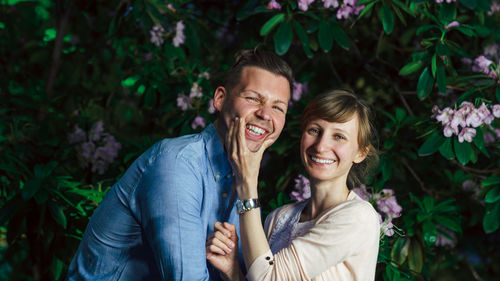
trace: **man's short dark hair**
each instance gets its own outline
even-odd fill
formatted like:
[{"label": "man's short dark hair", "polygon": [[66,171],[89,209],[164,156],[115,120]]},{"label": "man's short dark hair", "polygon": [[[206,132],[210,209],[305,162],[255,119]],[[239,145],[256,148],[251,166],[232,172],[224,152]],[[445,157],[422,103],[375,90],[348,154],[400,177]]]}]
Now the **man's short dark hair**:
[{"label": "man's short dark hair", "polygon": [[280,57],[275,53],[263,50],[256,49],[250,50],[244,50],[239,52],[236,56],[235,62],[231,69],[227,72],[224,83],[224,86],[229,93],[238,85],[241,79],[241,73],[245,67],[254,66],[268,71],[274,74],[285,77],[288,81],[290,86],[290,93],[292,93],[293,87],[293,72],[290,66]]}]

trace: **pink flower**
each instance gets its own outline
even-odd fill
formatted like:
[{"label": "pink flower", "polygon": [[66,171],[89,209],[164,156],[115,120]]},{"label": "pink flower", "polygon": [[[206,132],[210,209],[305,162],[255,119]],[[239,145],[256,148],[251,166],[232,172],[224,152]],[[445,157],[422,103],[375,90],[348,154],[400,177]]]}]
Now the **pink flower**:
[{"label": "pink flower", "polygon": [[214,114],[216,111],[216,110],[213,103],[213,99],[210,99],[209,104],[208,111],[210,114]]},{"label": "pink flower", "polygon": [[299,9],[303,11],[307,11],[310,4],[311,4],[315,1],[313,0],[299,0],[297,1]]},{"label": "pink flower", "polygon": [[197,98],[201,98],[203,94],[202,93],[202,89],[198,84],[197,82],[194,82],[191,88],[189,97],[190,99]]},{"label": "pink flower", "polygon": [[163,39],[164,33],[165,31],[161,25],[155,24],[150,31],[150,37],[151,35],[150,42],[157,46],[161,46],[162,45],[164,41]]},{"label": "pink flower", "polygon": [[271,9],[269,10],[275,9],[279,10],[281,9],[281,5],[275,0],[272,0],[268,3],[267,8],[267,9]]},{"label": "pink flower", "polygon": [[76,126],[75,125],[75,130],[74,132],[69,134],[68,136],[68,140],[71,144],[75,144],[83,142],[87,139],[87,135],[86,134],[80,127]]},{"label": "pink flower", "polygon": [[455,111],[455,112],[452,116],[451,122],[449,124],[453,129],[458,130],[458,126],[466,127],[466,119],[463,113],[459,110],[457,111]]},{"label": "pink flower", "polygon": [[495,128],[494,130],[496,137],[496,138],[500,138],[500,129]]},{"label": "pink flower", "polygon": [[489,45],[484,47],[483,52],[485,56],[492,57],[498,57],[500,54],[500,45],[496,43]]},{"label": "pink flower", "polygon": [[436,120],[441,122],[443,124],[441,125],[446,125],[450,122],[454,112],[451,108],[447,107],[440,111],[439,111],[435,118],[436,118]]},{"label": "pink flower", "polygon": [[494,116],[491,113],[487,107],[484,102],[483,102],[481,106],[477,109],[479,115],[484,123],[489,125],[494,120]]},{"label": "pink flower", "polygon": [[391,219],[387,219],[384,221],[381,214],[378,211],[377,213],[379,220],[379,222],[381,229],[382,234],[386,236],[390,237],[394,235],[394,231],[393,228],[394,226]]},{"label": "pink flower", "polygon": [[474,60],[474,63],[472,67],[472,71],[484,73],[490,75],[491,73],[491,69],[490,71],[489,67],[493,62],[487,58],[485,56],[481,55]]},{"label": "pink flower", "polygon": [[500,11],[500,6],[498,2],[499,1],[493,0],[490,7],[490,11],[486,13],[489,15],[493,15],[492,14],[498,11]]},{"label": "pink flower", "polygon": [[476,130],[474,128],[470,128],[466,127],[467,128],[463,128],[461,132],[458,135],[458,139],[461,144],[464,140],[471,143],[476,134]]},{"label": "pink flower", "polygon": [[192,108],[191,101],[191,99],[187,96],[183,94],[179,94],[177,98],[177,107],[178,107],[183,111],[185,111],[191,108]]},{"label": "pink flower", "polygon": [[174,39],[173,37],[173,42],[172,44],[177,47],[184,43],[185,39],[184,30],[185,26],[182,21],[178,21],[176,25],[176,33]]},{"label": "pink flower", "polygon": [[377,206],[380,211],[384,213],[391,219],[397,217],[401,215],[402,208],[397,202],[396,198],[393,194],[393,190],[389,189],[382,189],[383,197],[380,199],[376,201]]},{"label": "pink flower", "polygon": [[200,127],[204,128],[206,126],[206,122],[204,118],[198,115],[198,116],[195,117],[191,125],[192,129],[194,130]]},{"label": "pink flower", "polygon": [[365,185],[363,184],[362,183],[360,187],[353,188],[352,191],[356,193],[359,197],[366,201],[370,201],[371,195],[367,190]]},{"label": "pink flower", "polygon": [[307,83],[303,83],[293,82],[293,86],[292,99],[293,101],[297,101],[301,99],[302,95],[307,91]]},{"label": "pink flower", "polygon": [[310,187],[310,183],[307,177],[303,176],[304,175],[299,174],[295,180],[295,186],[294,191],[290,192],[290,196],[292,200],[301,201],[308,199],[311,195]]},{"label": "pink flower", "polygon": [[443,133],[445,137],[450,137],[454,134],[458,135],[458,128],[454,128],[448,125],[445,125],[443,129]]},{"label": "pink flower", "polygon": [[467,126],[478,127],[483,124],[483,120],[481,115],[480,114],[476,108],[474,111],[473,111],[467,116],[466,121]]},{"label": "pink flower", "polygon": [[329,8],[331,7],[336,8],[340,5],[339,4],[338,0],[322,0],[323,3],[325,8]]},{"label": "pink flower", "polygon": [[495,140],[495,136],[492,134],[488,132],[485,132],[483,136],[484,141],[485,145],[488,145],[494,142]]},{"label": "pink flower", "polygon": [[445,26],[445,29],[448,30],[450,28],[455,27],[460,25],[458,21],[454,21]]},{"label": "pink flower", "polygon": [[470,102],[465,101],[461,103],[459,111],[461,111],[462,112],[464,116],[466,116],[470,113],[475,110],[475,105]]},{"label": "pink flower", "polygon": [[492,113],[494,117],[499,118],[500,118],[500,104],[496,104],[492,106]]},{"label": "pink flower", "polygon": [[89,133],[89,139],[92,141],[96,141],[100,139],[104,131],[104,126],[103,121],[99,120],[93,125]]}]

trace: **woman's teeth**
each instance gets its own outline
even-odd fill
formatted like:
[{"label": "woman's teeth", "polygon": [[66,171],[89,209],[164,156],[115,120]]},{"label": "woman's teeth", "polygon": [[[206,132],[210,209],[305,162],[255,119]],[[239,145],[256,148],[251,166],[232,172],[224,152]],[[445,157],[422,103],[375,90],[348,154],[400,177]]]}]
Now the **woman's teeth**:
[{"label": "woman's teeth", "polygon": [[264,134],[265,132],[265,130],[255,126],[251,125],[246,125],[246,127],[251,134],[259,136],[260,135]]},{"label": "woman's teeth", "polygon": [[335,161],[334,160],[324,159],[317,158],[313,156],[311,156],[311,159],[316,162],[322,164],[333,164]]}]

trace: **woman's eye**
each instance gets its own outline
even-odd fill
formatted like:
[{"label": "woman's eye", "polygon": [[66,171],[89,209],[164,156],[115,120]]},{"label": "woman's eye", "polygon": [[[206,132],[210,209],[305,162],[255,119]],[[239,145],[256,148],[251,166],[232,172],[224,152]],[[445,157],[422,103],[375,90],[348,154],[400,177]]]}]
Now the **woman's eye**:
[{"label": "woman's eye", "polygon": [[308,128],[308,132],[311,134],[315,134],[313,135],[319,134],[319,130],[314,128],[310,128],[309,130]]},{"label": "woman's eye", "polygon": [[335,135],[334,138],[338,140],[343,140],[346,138],[344,136],[340,135]]}]

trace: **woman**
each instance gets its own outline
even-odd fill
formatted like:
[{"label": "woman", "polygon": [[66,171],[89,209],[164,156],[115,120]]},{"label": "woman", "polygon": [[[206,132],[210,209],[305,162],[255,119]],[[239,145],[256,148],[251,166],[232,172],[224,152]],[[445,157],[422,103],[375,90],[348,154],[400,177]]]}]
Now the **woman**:
[{"label": "woman", "polygon": [[[354,94],[343,90],[336,90],[317,97],[305,108],[302,119],[302,133],[300,149],[301,158],[310,180],[311,196],[309,200],[286,205],[273,211],[266,219],[265,228],[262,228],[259,205],[254,199],[258,198],[257,181],[261,157],[266,145],[257,152],[249,152],[245,144],[244,125],[241,120],[235,120],[227,136],[229,145],[227,149],[230,154],[235,175],[234,182],[239,201],[241,247],[247,270],[246,279],[251,280],[374,280],[378,252],[380,227],[377,213],[371,205],[349,190],[348,185],[356,184],[378,160],[376,150],[372,144],[373,128],[370,122],[371,114],[368,106]],[[237,237],[234,227],[227,223],[215,223],[216,232],[207,240],[207,259],[230,280],[245,280],[237,263]]]}]

